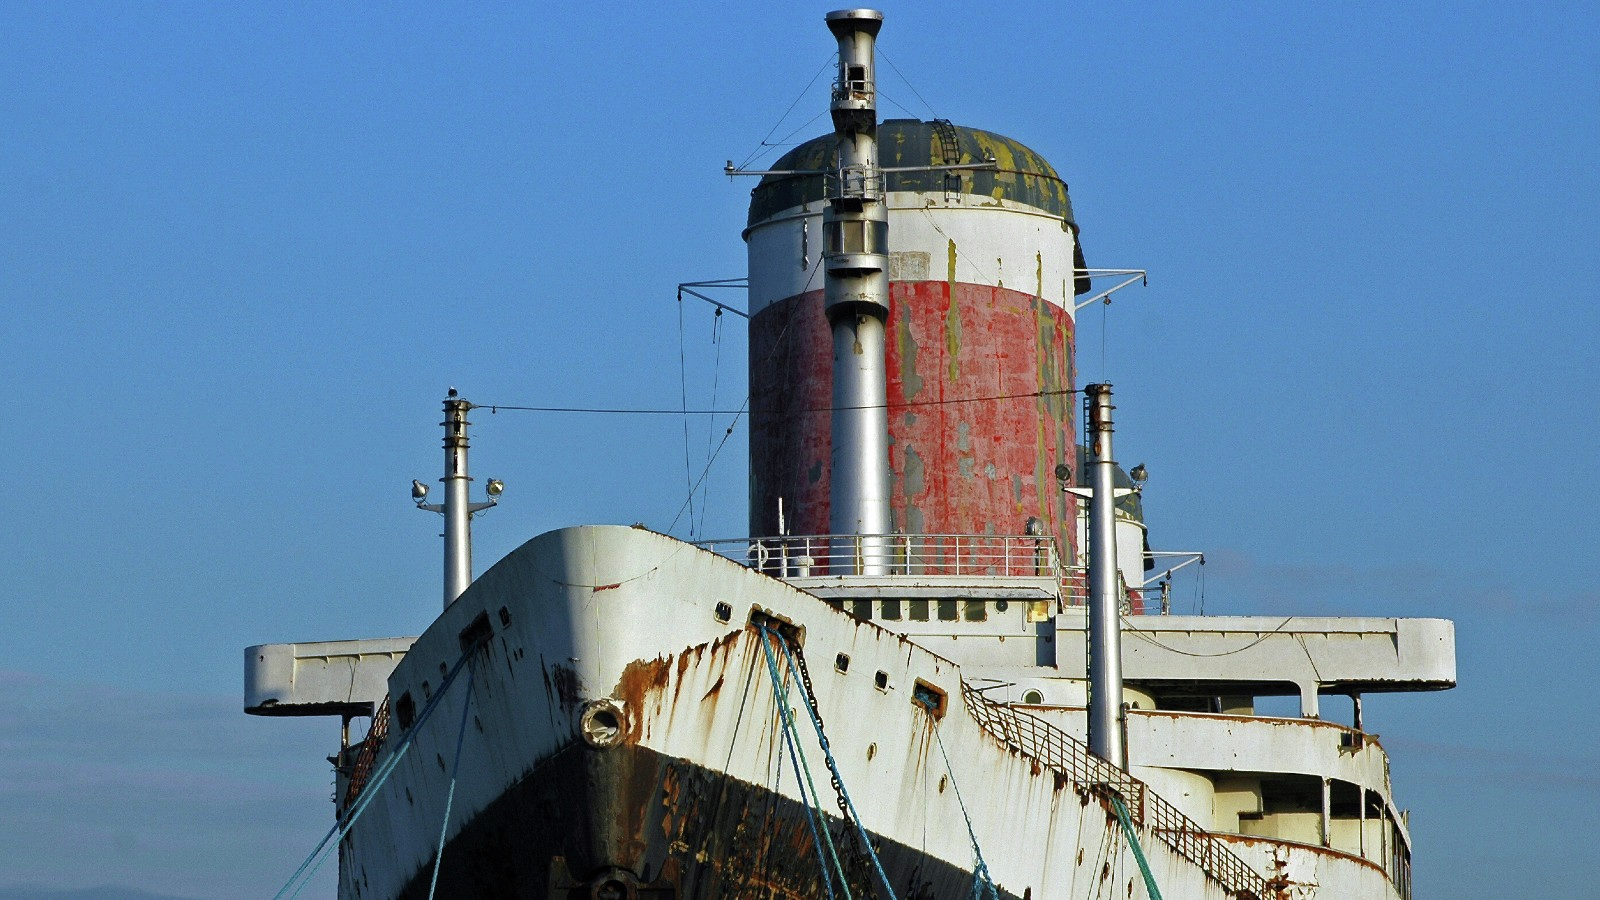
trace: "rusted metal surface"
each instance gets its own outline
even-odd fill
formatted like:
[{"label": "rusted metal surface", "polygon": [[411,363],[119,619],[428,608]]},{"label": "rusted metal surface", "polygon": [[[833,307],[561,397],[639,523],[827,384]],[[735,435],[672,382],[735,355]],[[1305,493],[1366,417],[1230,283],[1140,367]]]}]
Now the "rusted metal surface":
[{"label": "rusted metal surface", "polygon": [[[640,746],[621,746],[602,751],[571,749],[548,761],[474,817],[472,823],[446,845],[439,877],[439,896],[486,898],[537,897],[591,900],[598,885],[613,879],[631,889],[638,900],[747,897],[771,900],[823,900],[827,898],[803,808],[794,799],[682,760],[673,760]],[[898,896],[912,900],[968,896],[972,879],[971,871],[928,856],[916,849],[874,834],[874,842]],[[404,900],[427,898],[431,866],[420,871],[399,895]],[[829,816],[826,824],[842,839],[842,820]],[[1001,891],[1002,900],[1020,900],[1017,894]]]},{"label": "rusted metal surface", "polygon": [[[905,534],[1023,534],[1032,518],[1064,549],[1076,546],[1075,507],[1059,489],[1054,475],[1057,464],[1075,468],[1074,405],[1068,393],[1073,381],[1070,350],[1073,324],[1066,310],[1023,291],[950,281],[893,282],[887,355],[893,528]],[[787,532],[821,535],[829,531],[828,490],[832,345],[821,308],[822,294],[814,291],[767,307],[751,320],[751,386],[752,534],[779,534],[778,501],[782,497]]]}]

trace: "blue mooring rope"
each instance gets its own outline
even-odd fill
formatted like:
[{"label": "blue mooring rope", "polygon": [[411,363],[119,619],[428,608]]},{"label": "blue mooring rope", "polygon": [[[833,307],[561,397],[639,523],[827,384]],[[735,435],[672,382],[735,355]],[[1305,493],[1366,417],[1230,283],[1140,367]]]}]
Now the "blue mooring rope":
[{"label": "blue mooring rope", "polygon": [[960,809],[964,818],[971,846],[975,856],[974,879],[971,892],[972,900],[977,900],[986,892],[992,900],[999,900],[997,888],[982,854],[972,821],[957,783],[937,722],[932,722],[932,728],[948,773]]},{"label": "blue mooring rope", "polygon": [[475,663],[470,663],[468,669],[468,679],[465,690],[466,696],[463,702],[463,710],[448,794],[436,852],[435,862],[430,882],[429,900],[434,900],[446,837],[457,781],[468,716],[473,698],[472,688],[475,677]]},{"label": "blue mooring rope", "polygon": [[[851,816],[854,820],[862,841],[877,873],[889,895],[889,900],[897,900],[893,887],[883,868],[877,853],[847,790],[832,753],[821,722],[811,703],[807,701],[804,705],[816,731],[819,743],[824,753],[827,766],[837,782],[840,793]],[[790,670],[794,672],[800,671],[788,641],[779,635]]]},{"label": "blue mooring rope", "polygon": [[300,880],[293,892],[287,895],[291,900],[300,894],[328,857],[325,849],[337,835],[334,846],[345,837],[376,796],[377,792],[409,750],[422,725],[431,715],[451,685],[477,648],[473,647],[459,659],[446,675],[438,690],[427,702],[412,725],[405,733],[389,758],[375,771],[371,782],[365,786],[355,807],[329,830],[309,855],[274,896],[274,900],[283,900],[286,892]]},{"label": "blue mooring rope", "polygon": [[[824,885],[831,900],[835,897],[832,878],[827,867],[828,860],[823,858],[824,840],[827,852],[837,870],[846,900],[852,900],[847,879],[832,841],[831,834],[824,819],[821,829],[822,838],[818,834],[817,817],[821,815],[821,801],[812,779],[808,762],[804,762],[804,751],[799,745],[797,730],[787,703],[787,690],[783,686],[767,636],[768,632],[764,626],[758,625],[762,636],[761,641],[769,672],[774,688],[775,700],[779,708],[785,746],[796,773],[797,783],[818,857]],[[817,807],[815,812],[811,806],[814,801]]]},{"label": "blue mooring rope", "polygon": [[1111,792],[1110,799],[1142,874],[1150,900],[1163,900],[1160,892],[1136,834],[1130,814],[1121,797]]}]

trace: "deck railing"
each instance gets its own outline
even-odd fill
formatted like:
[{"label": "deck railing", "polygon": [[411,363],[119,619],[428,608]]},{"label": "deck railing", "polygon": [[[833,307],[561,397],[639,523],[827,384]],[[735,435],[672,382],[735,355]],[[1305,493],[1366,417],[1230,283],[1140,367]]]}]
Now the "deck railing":
[{"label": "deck railing", "polygon": [[1273,895],[1267,882],[1218,837],[1204,829],[1170,803],[1148,789],[1144,783],[1091,753],[1086,745],[1042,719],[986,697],[963,681],[962,694],[968,711],[982,728],[1017,753],[1052,769],[1068,779],[1103,796],[1112,791],[1121,797],[1133,820],[1185,858],[1196,864],[1238,900],[1266,900]]},{"label": "deck railing", "polygon": [[898,579],[922,577],[990,576],[1052,579],[1065,605],[1083,605],[1088,597],[1086,567],[1064,564],[1053,539],[1045,536],[968,534],[892,535],[873,536],[851,535],[818,535],[738,538],[698,541],[696,545],[778,578],[808,578],[832,576],[868,576]]},{"label": "deck railing", "polygon": [[361,745],[351,770],[344,797],[339,807],[339,812],[341,816],[348,811],[359,797],[372,772],[377,754],[386,739],[390,717],[389,697],[386,695],[374,715],[368,734]]}]

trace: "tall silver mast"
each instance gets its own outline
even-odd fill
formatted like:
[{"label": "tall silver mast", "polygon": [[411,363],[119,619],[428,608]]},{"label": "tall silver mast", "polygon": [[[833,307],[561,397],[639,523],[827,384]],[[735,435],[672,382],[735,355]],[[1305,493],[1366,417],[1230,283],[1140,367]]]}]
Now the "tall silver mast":
[{"label": "tall silver mast", "polygon": [[824,17],[839,46],[839,68],[830,103],[838,150],[838,172],[830,181],[824,224],[825,309],[833,339],[830,500],[830,532],[853,537],[854,570],[863,574],[885,574],[888,564],[883,542],[862,537],[886,535],[891,530],[885,337],[888,308],[888,221],[883,180],[878,165],[874,62],[874,43],[884,15],[873,9],[831,11]]},{"label": "tall silver mast", "polygon": [[1120,612],[1124,597],[1119,576],[1116,543],[1114,464],[1112,449],[1112,421],[1111,384],[1086,384],[1087,429],[1092,459],[1090,482],[1093,492],[1090,504],[1089,531],[1089,658],[1090,662],[1089,743],[1092,752],[1125,770],[1127,766],[1120,629]]},{"label": "tall silver mast", "polygon": [[473,404],[458,395],[456,389],[450,388],[444,403],[444,430],[445,475],[441,480],[445,486],[445,501],[441,504],[425,504],[428,488],[419,481],[413,481],[413,498],[419,509],[440,513],[445,517],[443,603],[446,608],[466,590],[472,580],[470,519],[473,513],[495,506],[503,487],[502,482],[492,478],[487,484],[488,501],[476,503],[470,501],[469,488],[472,480],[468,473],[468,422],[466,417]]}]

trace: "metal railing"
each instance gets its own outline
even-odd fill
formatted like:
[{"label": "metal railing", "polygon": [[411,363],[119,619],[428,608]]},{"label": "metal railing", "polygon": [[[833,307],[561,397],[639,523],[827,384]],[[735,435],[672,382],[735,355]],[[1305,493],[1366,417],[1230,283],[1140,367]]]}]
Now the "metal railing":
[{"label": "metal railing", "polygon": [[1053,539],[1045,536],[964,534],[906,535],[899,534],[875,536],[849,535],[822,535],[736,538],[700,541],[694,544],[774,577],[795,578],[876,574],[872,577],[906,578],[958,576],[1048,578],[1055,582],[1064,605],[1084,606],[1088,597],[1086,567],[1064,565]]},{"label": "metal railing", "polygon": [[963,681],[962,694],[967,709],[980,726],[1015,752],[1052,769],[1086,789],[1103,795],[1113,792],[1122,798],[1133,820],[1185,858],[1196,864],[1238,900],[1265,900],[1276,895],[1270,892],[1270,885],[1222,841],[1152,791],[1144,783],[1091,753],[1086,745],[1042,719],[986,697]]},{"label": "metal railing", "polygon": [[1053,539],[1037,536],[975,535],[819,535],[743,538],[702,541],[696,545],[778,577],[802,577],[861,574],[877,563],[892,576],[966,576],[970,575],[1062,578],[1064,573]]},{"label": "metal railing", "polygon": [[350,809],[360,795],[373,769],[377,754],[386,739],[390,720],[390,698],[386,695],[376,711],[367,736],[363,741],[350,774],[344,797],[339,809],[341,815]]}]

